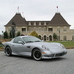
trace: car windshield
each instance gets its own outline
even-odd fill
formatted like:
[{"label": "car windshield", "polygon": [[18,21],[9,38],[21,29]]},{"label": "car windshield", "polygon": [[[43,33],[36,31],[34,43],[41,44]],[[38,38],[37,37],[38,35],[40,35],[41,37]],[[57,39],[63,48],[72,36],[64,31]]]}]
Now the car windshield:
[{"label": "car windshield", "polygon": [[41,40],[35,37],[22,37],[23,40],[27,43],[37,42],[41,42]]}]

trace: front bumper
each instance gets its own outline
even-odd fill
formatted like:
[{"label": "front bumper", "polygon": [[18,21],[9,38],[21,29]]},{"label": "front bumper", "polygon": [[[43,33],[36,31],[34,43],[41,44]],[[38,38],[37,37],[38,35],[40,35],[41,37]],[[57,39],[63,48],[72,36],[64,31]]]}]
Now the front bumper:
[{"label": "front bumper", "polygon": [[56,53],[48,54],[44,54],[42,55],[42,59],[46,59],[57,58],[63,56],[67,54],[67,52],[62,52],[60,53]]}]

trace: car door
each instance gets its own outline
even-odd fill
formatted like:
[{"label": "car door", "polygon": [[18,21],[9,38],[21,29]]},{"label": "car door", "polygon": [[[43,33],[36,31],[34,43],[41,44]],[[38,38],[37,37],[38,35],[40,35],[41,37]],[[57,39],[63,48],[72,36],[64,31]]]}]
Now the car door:
[{"label": "car door", "polygon": [[28,45],[23,43],[23,44],[19,44],[18,41],[22,41],[23,42],[23,41],[20,37],[16,37],[13,42],[12,47],[13,51],[15,51],[15,53],[23,55],[31,55],[31,53],[27,51],[29,51],[29,46]]},{"label": "car door", "polygon": [[13,52],[14,50],[15,52],[20,54],[21,52],[25,52],[25,48],[26,49],[24,44],[19,44],[18,41],[22,41],[23,40],[19,37],[16,37],[13,42],[12,45]]}]

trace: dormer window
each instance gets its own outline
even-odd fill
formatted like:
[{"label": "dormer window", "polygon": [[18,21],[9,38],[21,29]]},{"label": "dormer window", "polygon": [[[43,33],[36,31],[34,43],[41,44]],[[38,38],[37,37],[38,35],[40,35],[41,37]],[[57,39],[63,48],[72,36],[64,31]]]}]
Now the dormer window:
[{"label": "dormer window", "polygon": [[44,22],[44,25],[46,25],[46,22]]},{"label": "dormer window", "polygon": [[34,22],[34,26],[36,26],[36,22]]},{"label": "dormer window", "polygon": [[41,22],[39,22],[39,25],[41,25]]},{"label": "dormer window", "polygon": [[29,22],[29,26],[31,26],[31,22]]},{"label": "dormer window", "polygon": [[64,31],[67,31],[66,25],[64,28]]}]

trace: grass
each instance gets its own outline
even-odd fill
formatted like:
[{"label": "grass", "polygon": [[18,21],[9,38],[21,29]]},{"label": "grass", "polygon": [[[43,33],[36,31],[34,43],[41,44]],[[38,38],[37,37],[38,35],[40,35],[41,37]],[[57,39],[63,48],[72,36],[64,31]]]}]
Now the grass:
[{"label": "grass", "polygon": [[67,48],[74,48],[74,41],[51,41],[53,42],[57,42],[62,44]]},{"label": "grass", "polygon": [[4,46],[0,44],[0,51],[3,50],[4,47],[2,47]]}]

